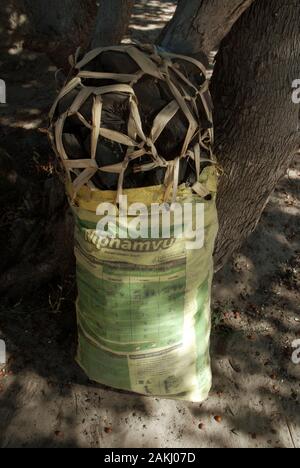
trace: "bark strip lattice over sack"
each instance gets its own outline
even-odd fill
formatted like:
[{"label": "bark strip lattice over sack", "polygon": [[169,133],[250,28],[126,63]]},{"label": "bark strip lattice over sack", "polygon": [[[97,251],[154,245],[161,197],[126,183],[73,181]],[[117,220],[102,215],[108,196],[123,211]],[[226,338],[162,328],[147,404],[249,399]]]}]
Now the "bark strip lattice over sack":
[{"label": "bark strip lattice over sack", "polygon": [[[72,183],[74,196],[83,185],[88,184],[93,188],[92,177],[99,171],[118,175],[117,202],[122,192],[125,171],[131,162],[138,161],[134,168],[135,173],[152,170],[159,167],[166,169],[164,182],[165,190],[165,201],[175,201],[177,192],[179,166],[181,159],[188,158],[194,161],[197,181],[199,177],[202,161],[213,164],[216,162],[212,153],[213,133],[211,104],[205,67],[202,63],[190,57],[169,53],[149,45],[125,45],[121,46],[100,48],[88,52],[75,66],[77,75],[68,82],[59,94],[50,111],[50,119],[51,123],[49,135],[54,149],[61,159],[68,177]],[[133,87],[145,74],[166,83],[173,98],[156,116],[150,133],[146,135],[143,129],[138,102]],[[130,113],[126,134],[100,126],[103,106],[103,95],[113,93],[129,96]],[[67,118],[75,114],[80,121],[91,133],[90,146],[90,159],[70,159],[64,147],[63,138],[64,126]],[[178,111],[182,112],[188,123],[188,128],[179,154],[174,154],[173,160],[167,160],[157,151],[156,142],[168,124]],[[86,70],[91,61],[107,51],[127,54],[139,66],[139,71],[134,74],[108,73]],[[96,158],[97,142],[103,137],[126,146],[127,150],[123,162],[98,168]],[[176,60],[192,64],[205,79],[200,88],[196,87],[182,71]],[[60,101],[75,89],[79,90],[71,106],[62,114],[57,116],[57,107]],[[93,97],[92,120],[88,121],[81,113],[81,108],[91,96]],[[199,125],[199,99],[212,128],[201,129]],[[105,86],[86,86],[83,81],[111,80],[116,82]],[[197,182],[194,187],[194,191],[203,193]],[[202,158],[202,149],[209,157]],[[147,157],[147,162],[143,162],[143,157]],[[77,176],[71,178],[71,172]]]}]

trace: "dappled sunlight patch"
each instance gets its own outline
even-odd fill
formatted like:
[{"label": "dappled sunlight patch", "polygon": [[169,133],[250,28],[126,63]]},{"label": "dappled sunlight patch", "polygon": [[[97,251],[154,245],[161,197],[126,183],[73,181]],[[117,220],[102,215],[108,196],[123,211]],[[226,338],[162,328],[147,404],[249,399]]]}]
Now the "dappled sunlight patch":
[{"label": "dappled sunlight patch", "polygon": [[21,128],[25,130],[29,130],[38,129],[44,120],[41,118],[37,119],[33,119],[31,118],[27,120],[23,120],[21,119],[16,121],[14,117],[4,117],[0,119],[1,124],[14,129]]},{"label": "dappled sunlight patch", "polygon": [[148,40],[152,40],[172,17],[176,8],[176,1],[169,1],[149,0],[151,1],[141,0],[143,1],[136,2],[133,11],[130,24],[130,32],[134,39],[142,39],[147,33],[148,37]]}]

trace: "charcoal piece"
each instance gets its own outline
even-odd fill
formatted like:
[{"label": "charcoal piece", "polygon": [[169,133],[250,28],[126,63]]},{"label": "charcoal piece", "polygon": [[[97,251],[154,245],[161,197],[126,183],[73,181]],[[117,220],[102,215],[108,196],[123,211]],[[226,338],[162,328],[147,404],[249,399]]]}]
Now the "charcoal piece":
[{"label": "charcoal piece", "polygon": [[152,105],[145,103],[139,105],[140,117],[141,117],[142,125],[144,132],[147,136],[149,136],[151,131],[152,130],[155,118],[164,107],[166,107],[167,103],[166,102],[161,100],[156,100],[158,101],[153,101]]},{"label": "charcoal piece", "polygon": [[67,134],[74,134],[78,140],[80,144],[84,147],[84,143],[88,135],[90,135],[90,129],[83,125],[80,121],[77,116],[69,116],[65,121],[64,125],[63,132]]},{"label": "charcoal piece", "polygon": [[77,136],[71,133],[65,133],[62,135],[63,145],[66,152],[66,153],[70,159],[84,159],[89,158],[89,155],[85,150],[82,144],[78,138],[77,137]]},{"label": "charcoal piece", "polygon": [[103,87],[116,84],[115,80],[104,79],[94,78],[83,78],[82,81],[83,85],[87,87]]},{"label": "charcoal piece", "polygon": [[138,65],[128,54],[120,52],[110,51],[108,52],[104,52],[99,56],[100,60],[100,67],[97,69],[109,73],[136,74],[140,69]]},{"label": "charcoal piece", "polygon": [[[100,137],[98,141],[96,152],[96,160],[100,168],[101,166],[116,164],[124,160],[125,155],[128,148],[120,144],[111,140],[101,137]],[[84,146],[85,150],[90,154],[91,148],[91,135],[85,141]]]},{"label": "charcoal piece", "polygon": [[101,119],[101,127],[117,131],[122,132],[122,131],[126,133],[126,120],[125,116],[122,116],[122,114],[115,112],[110,108],[104,108],[102,112]]},{"label": "charcoal piece", "polygon": [[141,70],[138,65],[127,53],[112,51],[107,51],[100,54],[83,67],[84,70],[102,72],[109,73],[134,74]]},{"label": "charcoal piece", "polygon": [[107,94],[102,96],[103,106],[101,118],[101,125],[102,127],[110,129],[124,133],[127,133],[127,128],[130,111],[129,104],[129,100],[127,95],[119,93],[120,94]]},{"label": "charcoal piece", "polygon": [[[158,167],[144,174],[146,175],[145,179],[145,187],[150,186],[155,186],[164,184],[166,172],[167,169],[163,167]],[[178,185],[179,183],[179,185],[185,182],[188,168],[188,161],[186,158],[180,160],[179,179]]]},{"label": "charcoal piece", "polygon": [[[147,105],[149,108],[153,102],[158,101],[163,101],[160,91],[159,87],[158,82],[155,78],[149,76],[145,76],[139,80],[133,87],[139,103],[141,105]],[[167,105],[168,101],[164,100]]]},{"label": "charcoal piece", "polygon": [[74,134],[78,132],[78,127],[79,125],[74,124],[73,119],[70,119],[70,117],[66,117],[68,118],[65,121],[63,131],[66,133],[70,133],[70,134],[74,133]]},{"label": "charcoal piece", "polygon": [[[204,83],[206,79],[204,75],[197,66],[190,62],[186,60],[176,59],[177,66],[178,64],[179,66],[179,70],[192,84],[198,88],[199,87]],[[206,67],[207,69],[209,64],[206,60]]]},{"label": "charcoal piece", "polygon": [[[61,115],[68,110],[69,110],[75,99],[78,95],[78,90],[73,90],[72,92],[68,93],[65,97],[61,99],[57,110],[59,115]],[[93,96],[90,96],[83,104],[78,110],[81,115],[88,121],[86,122],[91,122],[92,116]],[[79,118],[75,114],[68,117],[69,122],[75,129],[83,125]]]},{"label": "charcoal piece", "polygon": [[179,178],[179,185],[185,182],[186,181],[186,177],[188,168],[188,159],[186,158],[180,160]]},{"label": "charcoal piece", "polygon": [[174,159],[175,157],[179,156],[183,145],[188,128],[188,122],[182,111],[178,111],[176,115],[171,119],[161,134],[156,143],[156,147],[159,154],[168,160]]},{"label": "charcoal piece", "polygon": [[134,165],[133,163],[129,165],[129,166],[125,172],[124,179],[123,188],[126,189],[130,189],[143,187],[147,186],[146,179],[147,175],[148,174],[144,172],[140,173],[135,173],[134,170]]},{"label": "charcoal piece", "polygon": [[[85,142],[88,137],[90,138],[91,133],[90,129],[82,125],[82,126],[77,128],[76,131],[76,135],[82,146],[85,148],[84,142]],[[90,156],[90,149],[88,153]]]},{"label": "charcoal piece", "polygon": [[110,93],[104,94],[102,96],[103,104],[107,106],[113,106],[111,107],[120,106],[122,109],[122,106],[128,106],[128,102],[129,98],[127,94],[119,92],[120,93],[115,92],[114,93]]},{"label": "charcoal piece", "polygon": [[74,101],[77,96],[81,88],[77,87],[62,98],[59,102],[56,109],[56,113],[59,115],[61,115],[67,111],[68,111],[70,107]]},{"label": "charcoal piece", "polygon": [[158,80],[152,77],[146,76],[137,82],[133,87],[137,98],[140,115],[142,121],[143,127],[144,132],[149,135],[152,128],[154,119],[163,108],[166,107],[169,101],[162,99],[158,85]]},{"label": "charcoal piece", "polygon": [[166,172],[166,168],[159,167],[147,173],[147,186],[153,186],[162,185],[164,182]]},{"label": "charcoal piece", "polygon": [[170,102],[173,100],[174,100],[174,96],[171,91],[169,87],[166,82],[160,80],[158,83],[158,88],[160,93],[161,99],[165,101]]},{"label": "charcoal piece", "polygon": [[[99,167],[102,167],[110,165],[117,164],[123,161],[126,153],[126,149],[120,144],[109,140],[104,138],[100,138],[98,142],[96,154],[96,160]],[[116,190],[118,182],[119,174],[108,173],[104,172],[98,171],[92,179],[97,188],[104,190]],[[85,142],[84,148],[90,153],[91,140],[89,136]]]},{"label": "charcoal piece", "polygon": [[[86,121],[90,123],[92,120],[92,110],[94,101],[94,97],[92,94],[81,106],[78,110],[79,113],[84,117]],[[82,122],[81,125],[83,125]]]},{"label": "charcoal piece", "polygon": [[116,190],[118,185],[118,181],[119,175],[117,174],[111,174],[98,171],[92,178],[91,180],[98,189],[103,190]]},{"label": "charcoal piece", "polygon": [[[159,167],[152,171],[151,172],[151,178],[149,181],[149,185],[160,185],[164,184],[166,172],[166,168]],[[186,159],[181,159],[180,162],[178,185],[179,185],[185,182],[186,175],[188,163]]]}]

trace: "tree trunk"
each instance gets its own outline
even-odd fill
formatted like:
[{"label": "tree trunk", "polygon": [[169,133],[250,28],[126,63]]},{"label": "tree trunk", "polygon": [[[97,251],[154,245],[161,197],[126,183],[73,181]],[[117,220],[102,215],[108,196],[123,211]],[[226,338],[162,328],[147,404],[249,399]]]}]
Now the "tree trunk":
[{"label": "tree trunk", "polygon": [[58,67],[68,70],[68,59],[69,55],[73,54],[79,46],[84,48],[88,46],[97,11],[97,7],[96,0],[14,0],[16,6],[19,10],[23,10],[27,17],[28,23],[28,32],[25,43],[25,46],[32,50],[47,53],[49,56]]},{"label": "tree trunk", "polygon": [[269,2],[262,0],[256,0],[252,7],[240,19],[224,42],[218,55],[212,83],[212,91],[215,107],[216,143],[217,156],[226,173],[221,180],[218,203],[220,222],[220,230],[215,253],[217,269],[221,267],[232,252],[239,247],[247,236],[255,229],[271,193],[288,168],[300,145],[299,120],[299,106],[292,103],[292,81],[299,76],[300,32],[299,20],[300,12],[300,3],[293,0],[273,0]]},{"label": "tree trunk", "polygon": [[84,51],[90,44],[92,48],[120,43],[127,31],[132,10],[135,0],[101,0],[99,9],[95,0],[14,0],[16,7],[25,13],[28,20],[27,35],[24,47],[40,52],[45,52],[56,65],[67,72],[69,68],[68,57],[75,52],[79,45]]},{"label": "tree trunk", "polygon": [[188,54],[196,54],[200,52],[207,55],[211,51],[217,48],[232,26],[246,9],[252,4],[254,0],[179,0],[175,14],[173,18],[162,32],[158,41],[162,46],[174,52]]},{"label": "tree trunk", "polygon": [[[299,107],[292,102],[292,82],[298,75],[298,67],[300,51],[300,29],[299,25],[300,3],[293,0],[273,0],[269,2],[262,0],[256,0],[237,22],[222,44],[217,59],[211,86],[215,108],[216,150],[217,156],[225,172],[220,182],[218,201],[220,228],[215,254],[216,268],[221,268],[229,257],[255,228],[266,204],[279,179],[283,176],[300,144],[299,121]],[[205,52],[216,46],[221,35],[216,33],[216,25],[219,24],[218,13],[213,14],[212,5],[238,4],[246,6],[245,2],[213,1],[187,2],[183,0],[178,5],[184,9],[185,21],[181,20],[175,29],[175,23],[181,19],[174,18],[172,27],[166,29],[162,44],[184,53],[196,53],[203,47]],[[221,32],[226,30],[228,25],[227,20],[231,15],[225,14],[225,27],[220,27]],[[191,16],[187,20],[188,10]]]},{"label": "tree trunk", "polygon": [[134,0],[101,0],[96,21],[96,25],[91,44],[91,48],[110,45],[119,44],[126,33],[128,28],[134,2]]}]

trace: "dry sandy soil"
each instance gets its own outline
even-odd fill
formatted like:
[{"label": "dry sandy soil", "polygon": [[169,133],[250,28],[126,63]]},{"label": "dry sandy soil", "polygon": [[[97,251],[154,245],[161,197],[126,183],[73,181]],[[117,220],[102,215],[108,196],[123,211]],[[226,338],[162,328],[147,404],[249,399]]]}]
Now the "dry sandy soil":
[{"label": "dry sandy soil", "polygon": [[[214,373],[214,386],[209,400],[202,405],[148,398],[104,388],[89,381],[73,361],[76,339],[72,297],[60,294],[59,285],[54,284],[46,291],[36,292],[35,297],[13,300],[0,306],[0,338],[5,339],[8,351],[8,363],[0,374],[0,447],[224,447],[300,447],[300,365],[292,363],[293,343],[300,335],[300,237],[300,161],[295,160],[289,171],[280,183],[271,198],[257,230],[221,273],[215,276],[213,292],[213,318],[212,357]],[[45,122],[47,111],[55,93],[54,69],[45,56],[30,53],[18,48],[9,49],[6,43],[7,31],[1,30],[0,75],[7,83],[8,105],[0,108],[0,146],[5,148],[16,158],[23,172],[35,174],[43,164],[51,159],[51,152],[44,137],[35,130]],[[173,11],[174,2],[138,1],[132,26],[133,35],[142,39],[153,38]],[[2,244],[1,255],[6,249]]]}]

